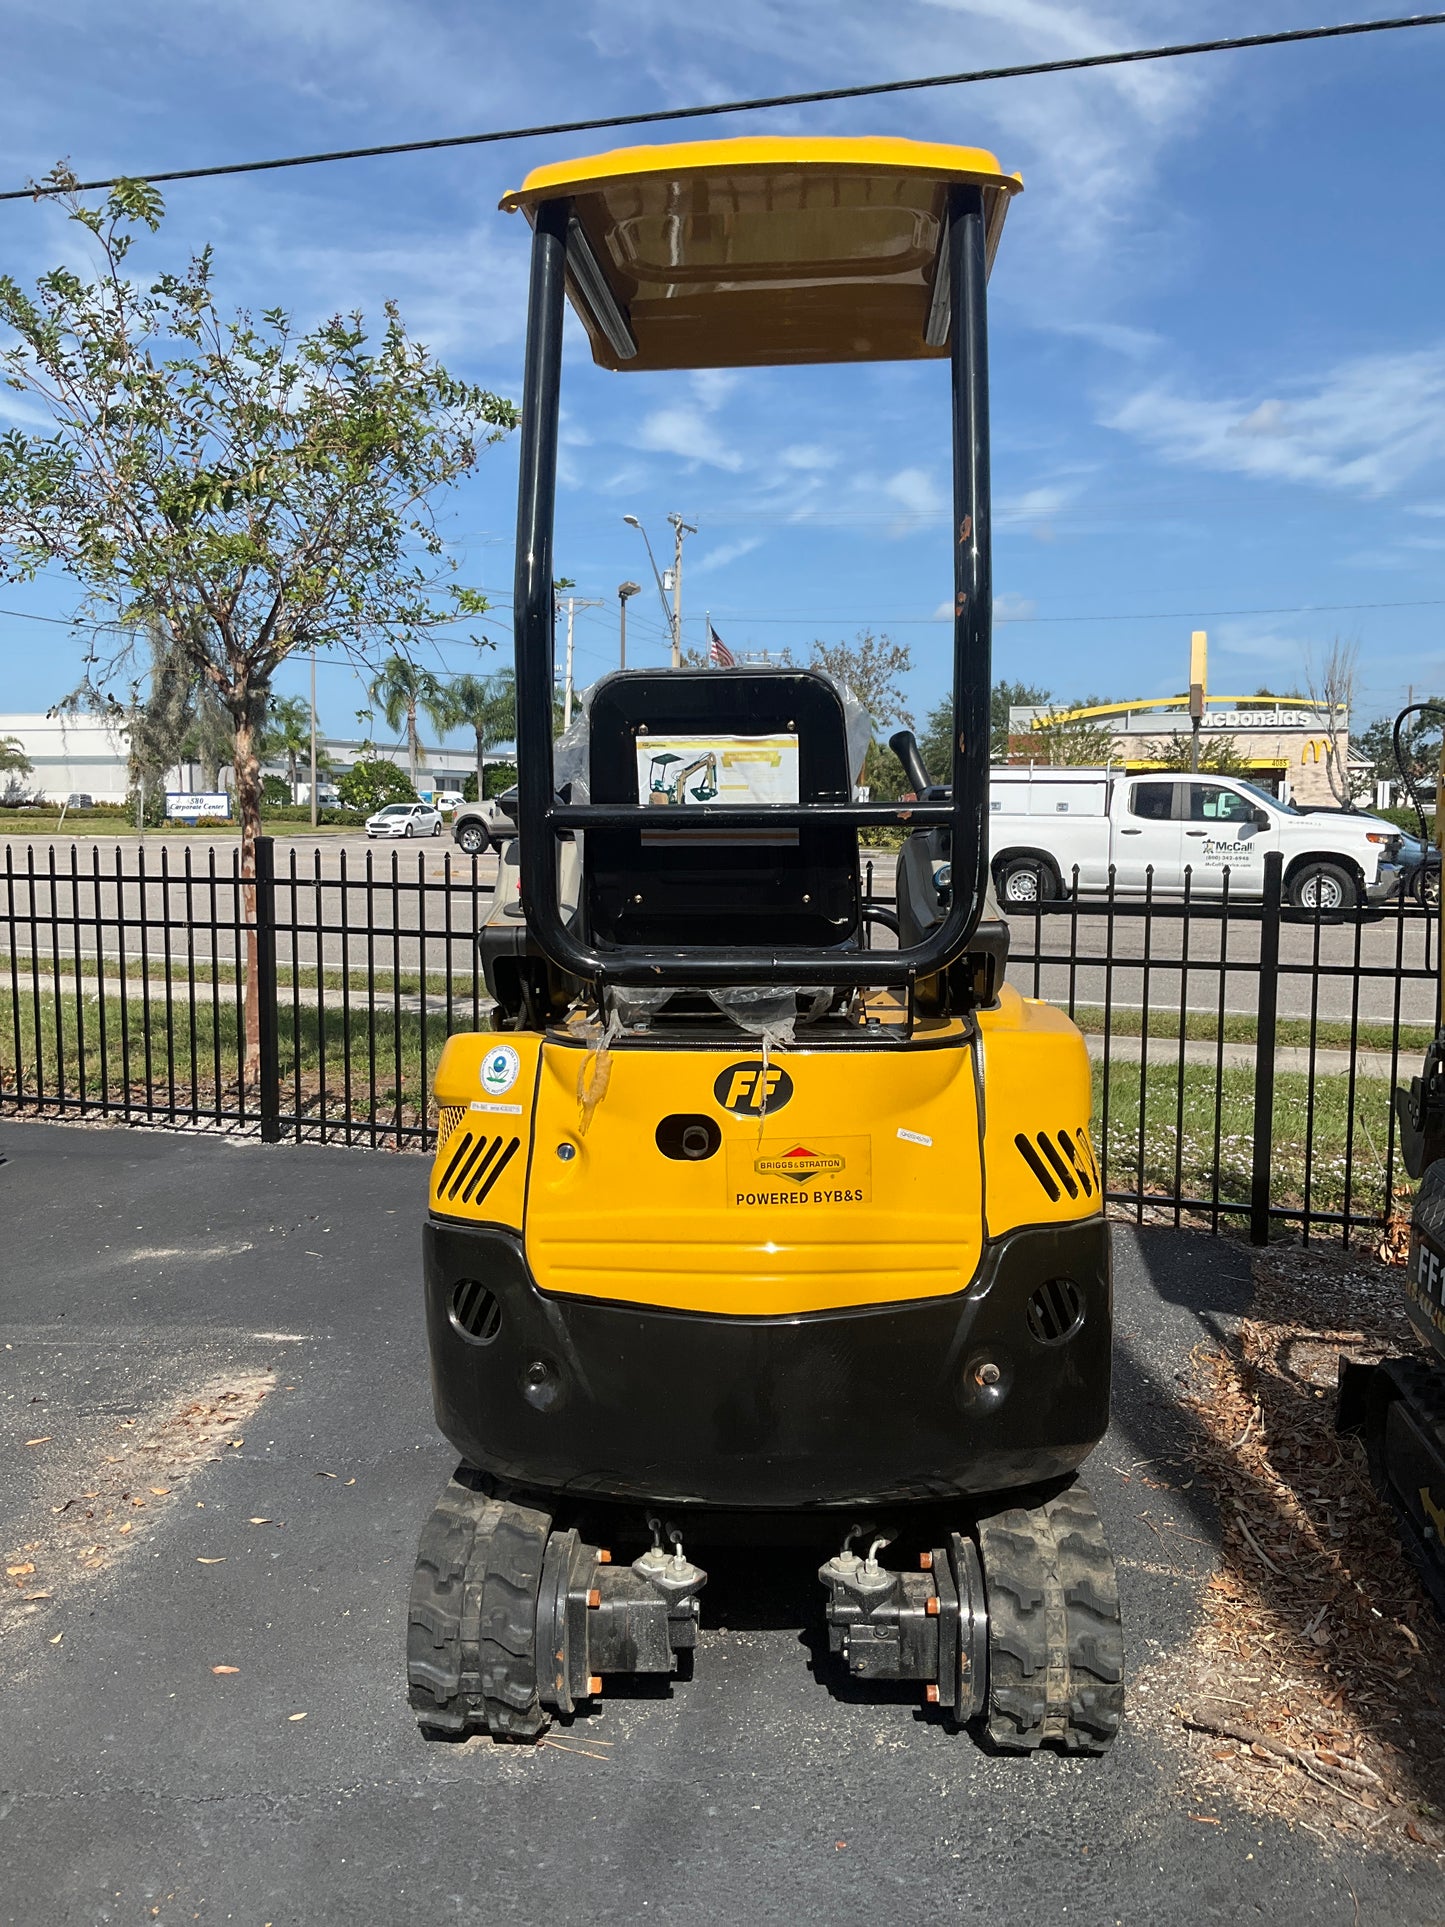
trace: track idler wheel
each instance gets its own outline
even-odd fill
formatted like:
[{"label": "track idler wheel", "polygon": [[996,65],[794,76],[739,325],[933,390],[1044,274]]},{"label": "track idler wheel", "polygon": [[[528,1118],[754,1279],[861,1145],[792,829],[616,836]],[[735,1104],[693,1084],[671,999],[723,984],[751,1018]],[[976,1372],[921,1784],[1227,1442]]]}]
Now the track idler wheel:
[{"label": "track idler wheel", "polygon": [[1006,1751],[1031,1751],[1047,1740],[1069,1752],[1104,1752],[1118,1733],[1123,1711],[1123,1642],[1116,1574],[1104,1531],[1087,1489],[1078,1483],[1041,1507],[1009,1510],[981,1520],[977,1528],[988,1614],[988,1687],[984,1723],[990,1740]]},{"label": "track idler wheel", "polygon": [[670,1553],[657,1544],[630,1566],[614,1566],[608,1551],[584,1543],[575,1529],[553,1531],[550,1515],[476,1491],[462,1479],[454,1477],[423,1528],[410,1595],[407,1646],[408,1697],[428,1737],[459,1739],[476,1730],[506,1740],[535,1741],[556,1713],[571,1714],[579,1702],[601,1693],[605,1673],[674,1673],[678,1654],[695,1646],[699,1594],[707,1575],[686,1559],[676,1535]]}]

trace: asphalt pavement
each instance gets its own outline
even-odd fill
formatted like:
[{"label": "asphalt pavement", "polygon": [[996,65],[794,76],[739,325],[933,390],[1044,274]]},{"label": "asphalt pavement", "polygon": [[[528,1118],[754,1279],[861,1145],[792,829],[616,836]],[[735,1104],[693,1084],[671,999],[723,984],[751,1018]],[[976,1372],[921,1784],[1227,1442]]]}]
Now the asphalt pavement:
[{"label": "asphalt pavement", "polygon": [[[1171,1661],[1189,1637],[1215,1556],[1216,1527],[1198,1486],[1141,1485],[1138,1464],[1188,1452],[1189,1425],[1173,1394],[1193,1345],[1239,1317],[1250,1289],[1243,1248],[1189,1233],[1117,1231],[1116,1422],[1087,1471],[1119,1557],[1131,1676],[1125,1733],[1106,1760],[992,1757],[903,1695],[882,1705],[840,1686],[819,1658],[816,1555],[760,1551],[762,1584],[747,1582],[739,1553],[690,1546],[711,1570],[695,1677],[658,1690],[616,1691],[540,1749],[425,1744],[406,1707],[402,1658],[408,1580],[418,1532],[453,1463],[431,1420],[418,1278],[427,1166],[417,1157],[12,1121],[1,1124],[0,1511],[8,1563],[35,1564],[24,1585],[52,1595],[1,1617],[0,1920],[25,1924],[227,1920],[250,1923],[948,1921],[1420,1923],[1445,1915],[1437,1876],[1260,1820],[1197,1792],[1171,1716]],[[94,1490],[123,1442],[209,1384],[269,1371],[276,1382],[234,1447],[134,1513],[136,1527],[102,1571],[59,1562],[65,1501]]]}]

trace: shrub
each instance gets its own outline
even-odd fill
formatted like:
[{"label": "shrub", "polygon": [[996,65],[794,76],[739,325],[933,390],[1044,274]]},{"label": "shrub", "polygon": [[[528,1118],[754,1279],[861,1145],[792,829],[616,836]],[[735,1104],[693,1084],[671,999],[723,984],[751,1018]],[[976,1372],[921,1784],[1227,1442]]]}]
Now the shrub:
[{"label": "shrub", "polygon": [[408,802],[417,800],[415,788],[406,773],[388,759],[376,758],[358,762],[339,779],[337,786],[342,802],[354,810],[371,812],[390,802]]}]

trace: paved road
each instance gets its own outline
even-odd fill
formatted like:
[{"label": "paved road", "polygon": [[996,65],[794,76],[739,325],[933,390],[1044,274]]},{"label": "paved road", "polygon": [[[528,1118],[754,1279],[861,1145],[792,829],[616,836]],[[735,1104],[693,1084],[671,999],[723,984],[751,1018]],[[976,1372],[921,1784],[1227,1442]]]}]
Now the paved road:
[{"label": "paved road", "polygon": [[232,1449],[169,1502],[153,1501],[110,1570],[67,1576],[0,1645],[6,1732],[0,1755],[0,1920],[36,1927],[117,1922],[559,1922],[1044,1922],[1153,1927],[1246,1919],[1419,1927],[1442,1914],[1437,1879],[1199,1799],[1172,1744],[1168,1660],[1189,1634],[1213,1559],[1214,1526],[1197,1490],[1144,1490],[1121,1470],[1189,1445],[1171,1390],[1193,1344],[1240,1313],[1248,1271],[1240,1248],[1176,1233],[1118,1234],[1117,1420],[1090,1473],[1120,1556],[1133,1682],[1124,1739],[1106,1762],[992,1758],[903,1703],[879,1705],[839,1693],[810,1670],[819,1604],[813,1556],[776,1553],[763,1590],[748,1592],[715,1554],[695,1679],[660,1696],[616,1694],[559,1736],[570,1750],[427,1747],[405,1709],[400,1662],[407,1581],[418,1529],[451,1464],[430,1422],[416,1270],[426,1166],[405,1157],[7,1122],[0,1130],[0,1205],[6,1229],[0,1510],[6,1547],[29,1544],[42,1571],[57,1504],[89,1489],[127,1430],[216,1375],[278,1369],[276,1387]]},{"label": "paved road", "polygon": [[[16,949],[24,955],[34,943],[43,959],[96,949],[136,956],[142,920],[153,960],[234,962],[237,946],[236,842],[217,844],[201,837],[145,839],[146,885],[115,882],[117,853],[126,879],[137,878],[137,839],[107,838],[73,846],[65,839],[0,842],[0,946],[9,943],[7,901],[13,891]],[[476,964],[472,933],[490,905],[498,867],[494,853],[473,862],[445,837],[420,844],[374,844],[351,835],[277,840],[278,957],[284,963],[365,969],[368,928],[376,968],[471,974]],[[1025,991],[1064,1004],[1141,1006],[1252,1013],[1258,993],[1259,926],[1246,920],[1141,916],[1124,904],[1113,918],[1087,911],[1012,918],[1011,979]],[[1287,919],[1281,932],[1280,1015],[1395,1024],[1433,1023],[1436,925],[1421,913],[1386,910],[1356,922],[1333,924]],[[893,896],[895,858],[878,852],[864,860],[877,895]],[[33,849],[38,881],[29,882],[27,848]],[[6,886],[6,853],[21,876]],[[117,904],[123,909],[125,932],[117,929]]]}]

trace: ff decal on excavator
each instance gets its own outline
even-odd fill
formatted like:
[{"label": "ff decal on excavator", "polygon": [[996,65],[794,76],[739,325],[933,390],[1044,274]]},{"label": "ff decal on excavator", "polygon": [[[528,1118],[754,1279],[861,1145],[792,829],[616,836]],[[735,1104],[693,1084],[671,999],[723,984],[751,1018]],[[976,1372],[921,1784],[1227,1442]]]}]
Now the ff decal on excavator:
[{"label": "ff decal on excavator", "polygon": [[772,1114],[782,1109],[792,1097],[794,1088],[790,1074],[779,1065],[764,1065],[761,1059],[729,1065],[717,1077],[714,1084],[715,1097],[720,1106],[735,1115],[754,1117]]}]

